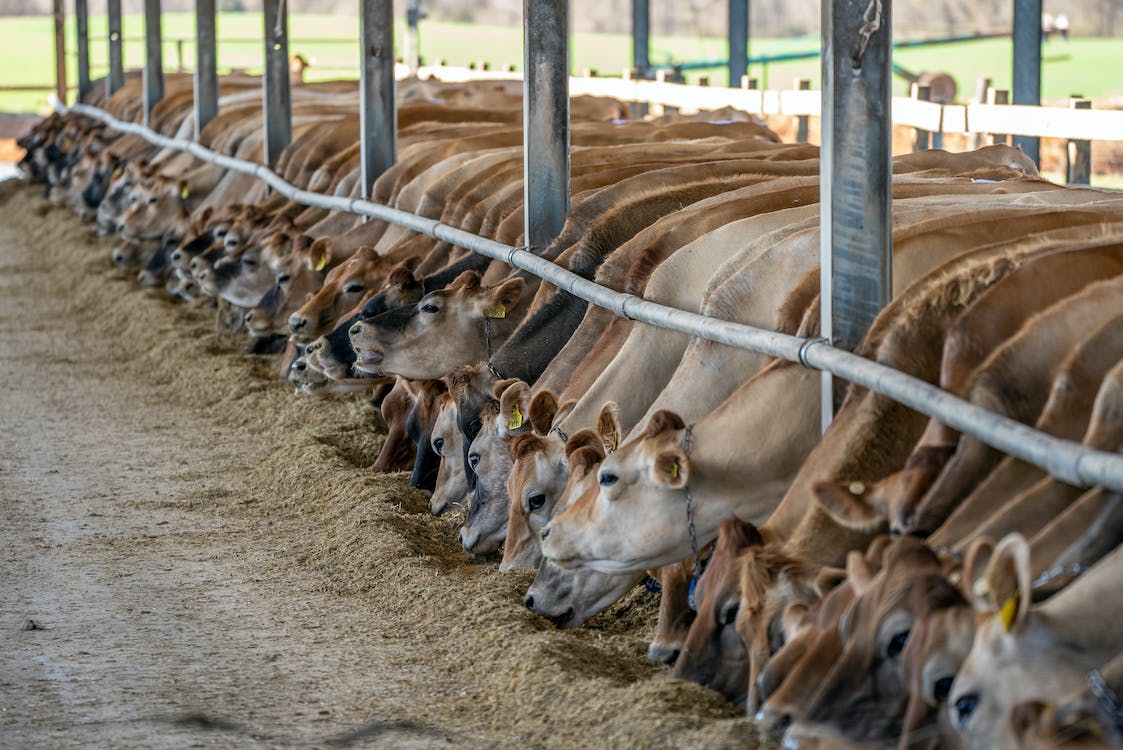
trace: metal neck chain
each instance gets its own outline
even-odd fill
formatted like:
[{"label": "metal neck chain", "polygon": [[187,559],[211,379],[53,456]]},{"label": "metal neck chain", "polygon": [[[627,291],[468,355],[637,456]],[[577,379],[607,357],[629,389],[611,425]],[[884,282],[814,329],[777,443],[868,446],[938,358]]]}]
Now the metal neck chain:
[{"label": "metal neck chain", "polygon": [[[683,488],[683,492],[687,521],[687,528],[690,539],[694,563],[694,571],[693,576],[695,580],[702,575],[702,564],[697,541],[693,509],[693,498],[691,489],[688,482]],[[681,445],[682,451],[689,457],[692,436],[693,424],[688,424],[685,428]]]},{"label": "metal neck chain", "polygon": [[492,332],[492,318],[486,315],[484,319],[485,337],[485,364],[493,376],[498,380],[504,379],[492,362],[491,340]]},{"label": "metal neck chain", "polygon": [[1083,574],[1085,570],[1084,566],[1074,563],[1067,565],[1058,565],[1044,572],[1033,582],[1032,587],[1034,589],[1040,588],[1053,581],[1060,578],[1071,577],[1076,577]]},{"label": "metal neck chain", "polygon": [[1107,684],[1098,669],[1089,672],[1087,680],[1091,691],[1105,712],[1118,723],[1123,723],[1123,706],[1114,690]]}]

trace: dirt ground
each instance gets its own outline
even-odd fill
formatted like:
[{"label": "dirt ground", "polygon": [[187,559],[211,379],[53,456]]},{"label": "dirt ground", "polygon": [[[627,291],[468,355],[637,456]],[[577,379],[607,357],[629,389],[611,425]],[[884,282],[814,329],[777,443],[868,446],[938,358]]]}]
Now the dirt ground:
[{"label": "dirt ground", "polygon": [[377,475],[369,471],[381,439],[373,410],[356,398],[295,397],[275,376],[276,360],[242,355],[243,340],[216,333],[212,310],[175,304],[143,291],[110,266],[111,241],[94,239],[68,210],[48,208],[37,189],[0,184],[0,634],[0,747],[696,747],[755,747],[751,725],[713,692],[675,681],[644,661],[658,602],[641,588],[578,631],[558,631],[520,606],[529,576],[497,573],[496,559],[472,560],[456,544],[457,518],[433,518],[405,475]]}]

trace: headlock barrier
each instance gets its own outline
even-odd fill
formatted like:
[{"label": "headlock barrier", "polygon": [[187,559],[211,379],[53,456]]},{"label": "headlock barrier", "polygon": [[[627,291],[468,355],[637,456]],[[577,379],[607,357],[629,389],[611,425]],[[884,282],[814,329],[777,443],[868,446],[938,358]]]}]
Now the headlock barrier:
[{"label": "headlock barrier", "polygon": [[158,146],[187,153],[222,168],[256,176],[287,199],[308,206],[351,213],[392,223],[505,263],[544,280],[569,293],[623,317],[717,342],[770,355],[833,375],[893,399],[1012,456],[1042,468],[1065,483],[1082,487],[1097,485],[1123,493],[1123,455],[1093,450],[1073,441],[1060,439],[986,410],[922,380],[831,345],[824,339],[803,338],[718,319],[660,304],[601,286],[538,256],[525,247],[512,247],[403,210],[355,198],[333,197],[296,188],[265,165],[221,155],[195,142],[165,137],[140,124],[121,121],[97,107],[79,104],[69,108],[59,103],[55,108],[100,120],[116,131],[137,135]]}]

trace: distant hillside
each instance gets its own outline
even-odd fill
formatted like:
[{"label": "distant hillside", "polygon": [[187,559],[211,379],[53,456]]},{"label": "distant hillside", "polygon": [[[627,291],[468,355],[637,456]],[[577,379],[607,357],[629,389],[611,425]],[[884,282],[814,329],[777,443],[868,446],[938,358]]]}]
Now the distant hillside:
[{"label": "distant hillside", "polygon": [[[893,3],[895,33],[902,38],[934,34],[947,35],[979,31],[994,31],[1010,28],[1013,3],[1008,0],[916,0]],[[727,0],[651,0],[653,33],[691,36],[724,34]],[[818,32],[820,0],[751,0],[751,33],[756,36],[790,36]],[[1045,0],[1045,10],[1053,14],[1065,12],[1069,17],[1074,35],[1112,36],[1123,31],[1123,0]],[[508,25],[521,22],[522,0],[421,0],[422,9],[434,19]],[[631,0],[571,0],[574,30],[620,33],[630,31]],[[290,11],[356,14],[357,0],[289,0]],[[51,0],[0,0],[0,15],[31,15],[51,13]],[[220,9],[227,11],[260,10],[262,0],[219,0]],[[192,11],[193,0],[163,0],[164,11]],[[123,0],[124,12],[142,12],[144,0]],[[105,13],[105,0],[90,0],[92,13]],[[397,13],[404,14],[405,0],[394,0]]]}]

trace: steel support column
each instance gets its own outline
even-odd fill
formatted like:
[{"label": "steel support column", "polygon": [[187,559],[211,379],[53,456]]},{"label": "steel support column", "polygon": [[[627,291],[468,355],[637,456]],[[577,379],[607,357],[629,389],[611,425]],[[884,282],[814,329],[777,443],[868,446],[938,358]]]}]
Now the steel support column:
[{"label": "steel support column", "polygon": [[[846,350],[855,348],[891,295],[891,175],[890,152],[891,17],[889,0],[822,0],[822,148],[820,225],[821,229],[821,335]],[[825,430],[835,410],[832,377],[823,373],[822,423]]]},{"label": "steel support column", "polygon": [[569,204],[570,176],[569,146],[570,142],[568,15],[568,0],[524,0],[524,215],[526,244],[535,251],[540,251],[558,236],[564,224]]},{"label": "steel support column", "polygon": [[[410,0],[407,5],[406,12],[406,22],[403,58],[411,74],[415,74],[421,63],[419,21],[427,16],[420,8],[420,0]],[[365,18],[366,11],[361,11]]]},{"label": "steel support column", "polygon": [[369,198],[374,181],[396,161],[396,105],[395,94],[393,8],[392,0],[360,0],[361,46],[361,83],[360,87],[361,155],[363,195]]},{"label": "steel support column", "polygon": [[729,74],[728,87],[740,87],[743,77],[747,74],[748,66],[749,23],[749,0],[729,0],[728,13],[728,32],[729,54],[728,70]]},{"label": "steel support column", "polygon": [[[1014,0],[1013,47],[1013,84],[1012,89],[1013,105],[1039,105],[1041,100],[1042,32],[1043,0]],[[1027,136],[1014,136],[1013,145],[1020,146],[1026,155],[1038,164],[1040,155],[1039,138]]]},{"label": "steel support column", "polygon": [[274,166],[281,152],[291,142],[291,96],[288,57],[288,16],[285,0],[264,0],[265,73],[263,83],[265,140],[264,147],[265,164]]},{"label": "steel support column", "polygon": [[55,60],[55,93],[60,102],[66,105],[68,92],[66,65],[65,11],[63,0],[54,0],[53,7],[54,42]]},{"label": "steel support column", "polygon": [[196,0],[195,6],[196,24],[196,55],[194,79],[195,137],[197,141],[203,129],[218,113],[218,87],[216,41],[216,17],[215,0]]},{"label": "steel support column", "polygon": [[632,0],[632,25],[633,57],[632,68],[640,78],[650,78],[650,0]]},{"label": "steel support column", "polygon": [[122,25],[121,0],[107,0],[108,32],[108,65],[107,92],[111,95],[124,85],[124,70],[122,48]]},{"label": "steel support column", "polygon": [[145,64],[143,72],[144,86],[144,123],[149,125],[149,117],[153,108],[164,96],[164,77],[162,59],[162,17],[160,0],[144,0],[145,26]]},{"label": "steel support column", "polygon": [[89,56],[88,9],[88,0],[75,0],[76,34],[77,62],[78,87],[77,100],[81,101],[90,89]]}]

